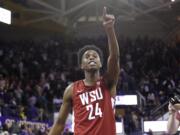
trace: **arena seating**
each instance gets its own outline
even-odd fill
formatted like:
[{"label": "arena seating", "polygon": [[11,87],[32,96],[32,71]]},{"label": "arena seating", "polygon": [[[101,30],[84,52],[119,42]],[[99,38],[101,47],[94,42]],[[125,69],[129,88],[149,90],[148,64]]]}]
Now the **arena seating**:
[{"label": "arena seating", "polygon": [[[28,40],[24,41],[8,41],[0,40],[0,116],[12,119],[25,120],[33,122],[41,122],[49,124],[53,124],[53,114],[58,111],[62,102],[62,98],[65,87],[73,81],[79,79],[84,78],[76,62],[77,58],[76,56],[72,62],[72,53],[76,54],[79,48],[86,44],[95,44],[102,49],[106,59],[107,57],[107,53],[105,48],[106,42],[106,38],[101,37],[96,39],[77,39],[67,44],[64,40],[53,40],[39,41],[37,42]],[[141,127],[136,123],[140,122],[140,117],[144,117],[144,119],[152,119],[149,115],[149,111],[167,101],[174,91],[180,90],[180,52],[180,46],[178,45],[172,46],[167,44],[160,39],[150,39],[147,37],[139,37],[135,39],[124,38],[126,39],[119,39],[120,49],[121,57],[120,55],[121,70],[118,88],[117,89],[117,94],[125,94],[134,93],[138,91],[146,98],[146,104],[141,112],[134,107],[130,107],[126,109],[127,114],[131,115],[125,115],[125,129],[127,133],[138,131]],[[29,124],[25,124],[18,127],[14,121],[9,123],[4,123],[0,126],[0,130],[18,134],[21,132],[29,132],[33,134],[40,134],[47,133],[49,129],[47,126],[42,126]]]}]

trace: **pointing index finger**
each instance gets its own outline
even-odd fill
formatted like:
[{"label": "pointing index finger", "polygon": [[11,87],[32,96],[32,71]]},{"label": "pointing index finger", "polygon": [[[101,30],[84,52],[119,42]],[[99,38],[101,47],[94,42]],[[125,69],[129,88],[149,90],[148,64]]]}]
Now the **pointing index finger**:
[{"label": "pointing index finger", "polygon": [[107,8],[105,6],[103,9],[103,17],[105,17],[107,13]]}]

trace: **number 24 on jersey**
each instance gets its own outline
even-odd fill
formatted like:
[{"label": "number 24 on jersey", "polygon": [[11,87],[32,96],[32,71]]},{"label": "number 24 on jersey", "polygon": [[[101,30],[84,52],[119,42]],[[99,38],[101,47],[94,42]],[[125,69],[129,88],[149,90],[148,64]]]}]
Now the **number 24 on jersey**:
[{"label": "number 24 on jersey", "polygon": [[92,120],[96,118],[94,117],[102,117],[102,112],[100,106],[99,108],[99,103],[97,103],[96,102],[95,107],[91,104],[87,105],[86,108],[88,112],[89,110],[89,113],[88,120]]}]

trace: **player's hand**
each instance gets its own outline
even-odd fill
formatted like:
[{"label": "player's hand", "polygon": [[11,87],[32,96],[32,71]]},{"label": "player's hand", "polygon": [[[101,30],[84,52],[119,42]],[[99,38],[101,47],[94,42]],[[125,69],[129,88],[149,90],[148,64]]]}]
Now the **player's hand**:
[{"label": "player's hand", "polygon": [[175,110],[179,111],[180,109],[180,104],[178,103],[179,104],[175,104],[172,106],[176,109]]},{"label": "player's hand", "polygon": [[108,8],[104,7],[103,12],[103,25],[106,31],[114,27],[115,19],[114,15],[108,14],[107,13],[107,9]]},{"label": "player's hand", "polygon": [[175,112],[176,110],[172,104],[170,103],[169,102],[168,108],[169,112]]},{"label": "player's hand", "polygon": [[169,103],[168,108],[169,112],[172,113],[173,113],[180,110],[180,104],[176,104],[172,105],[173,104]]}]

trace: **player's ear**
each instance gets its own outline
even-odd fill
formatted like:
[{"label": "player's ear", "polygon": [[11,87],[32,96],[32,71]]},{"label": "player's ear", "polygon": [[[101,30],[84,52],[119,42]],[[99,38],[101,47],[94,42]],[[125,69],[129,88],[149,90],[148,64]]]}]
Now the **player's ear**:
[{"label": "player's ear", "polygon": [[81,62],[80,67],[83,71],[84,67],[83,62],[82,64]]},{"label": "player's ear", "polygon": [[82,57],[79,61],[79,68],[82,69],[83,69],[84,65],[83,67],[83,61]]},{"label": "player's ear", "polygon": [[100,60],[100,68],[102,68],[102,62]]}]

